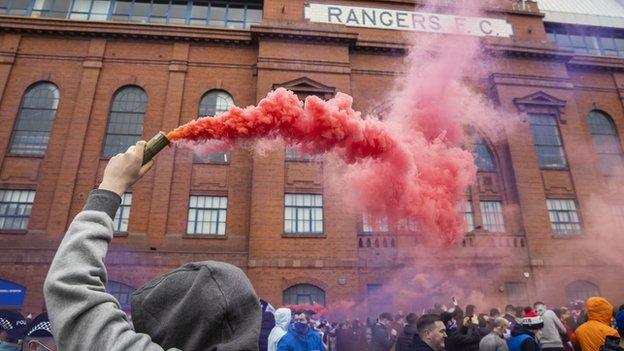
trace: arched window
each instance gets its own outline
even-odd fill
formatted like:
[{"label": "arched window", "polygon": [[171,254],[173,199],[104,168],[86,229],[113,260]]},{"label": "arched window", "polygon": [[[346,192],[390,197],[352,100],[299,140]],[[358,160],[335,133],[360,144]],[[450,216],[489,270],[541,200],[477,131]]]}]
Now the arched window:
[{"label": "arched window", "polygon": [[106,137],[102,157],[111,157],[119,153],[125,152],[129,146],[133,145],[141,138],[147,101],[147,97],[145,93],[141,88],[132,86],[122,88],[116,92],[113,98],[109,115]]},{"label": "arched window", "polygon": [[317,286],[309,284],[299,284],[290,287],[283,292],[283,296],[284,304],[288,305],[311,304],[319,304],[325,306],[325,291]]},{"label": "arched window", "polygon": [[[199,118],[208,117],[213,117],[227,111],[234,103],[233,99],[230,94],[223,90],[211,90],[204,94],[201,99],[199,106]],[[229,153],[212,153],[214,154],[202,155],[194,155],[194,162],[229,163]]]},{"label": "arched window", "polygon": [[582,280],[577,280],[568,284],[565,289],[568,300],[571,301],[579,300],[584,301],[588,298],[594,296],[600,296],[599,288],[594,284],[588,281]]},{"label": "arched window", "polygon": [[128,285],[119,282],[113,281],[108,281],[106,287],[106,291],[117,299],[122,309],[127,311],[130,310],[130,304],[131,298],[130,300],[131,295],[136,289]]},{"label": "arched window", "polygon": [[475,163],[477,167],[478,171],[489,171],[491,172],[496,170],[496,166],[494,160],[493,154],[488,146],[482,138],[476,138],[474,145],[473,153],[475,158]]},{"label": "arched window", "polygon": [[600,170],[605,174],[617,174],[622,172],[623,166],[622,151],[617,133],[612,119],[606,114],[602,112],[594,110],[589,113],[588,118],[588,122],[597,154]]},{"label": "arched window", "polygon": [[51,131],[60,97],[58,88],[54,84],[47,82],[41,82],[33,85],[27,89],[22,99],[17,119],[12,134],[9,149],[10,154],[27,155],[44,155],[46,151]]}]

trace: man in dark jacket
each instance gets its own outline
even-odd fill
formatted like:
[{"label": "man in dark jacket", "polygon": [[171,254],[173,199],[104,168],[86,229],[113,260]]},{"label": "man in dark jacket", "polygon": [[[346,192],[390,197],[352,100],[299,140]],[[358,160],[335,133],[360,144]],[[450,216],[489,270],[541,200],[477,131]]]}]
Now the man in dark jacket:
[{"label": "man in dark jacket", "polygon": [[379,315],[378,321],[372,328],[372,351],[388,351],[392,348],[395,343],[397,339],[397,330],[390,328],[393,321],[393,318],[391,314],[387,312],[385,312]]},{"label": "man in dark jacket", "polygon": [[431,314],[425,314],[418,319],[416,326],[418,332],[414,337],[413,345],[415,351],[444,351],[445,349],[446,328],[439,315]]},{"label": "man in dark jacket", "polygon": [[443,319],[447,328],[446,351],[478,351],[481,338],[487,334],[479,328],[478,322],[478,318],[475,314],[471,317],[465,317],[461,320],[461,325],[457,325],[454,313],[447,316],[448,311]]},{"label": "man in dark jacket", "polygon": [[414,337],[417,333],[417,329],[416,325],[418,320],[417,315],[413,313],[409,313],[406,317],[407,324],[404,328],[402,333],[400,334],[398,338],[396,347],[396,351],[415,351],[415,346],[413,341]]},{"label": "man in dark jacket", "polygon": [[535,335],[536,332],[543,327],[543,321],[541,316],[536,311],[529,307],[525,311],[524,316],[519,324],[516,324],[511,333],[511,337],[507,341],[509,351],[540,351],[540,347]]}]

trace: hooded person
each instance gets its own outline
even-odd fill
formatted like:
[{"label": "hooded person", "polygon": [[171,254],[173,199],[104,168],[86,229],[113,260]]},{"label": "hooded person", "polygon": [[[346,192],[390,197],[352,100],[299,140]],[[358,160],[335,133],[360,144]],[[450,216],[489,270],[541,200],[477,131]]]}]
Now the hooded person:
[{"label": "hooded person", "polygon": [[604,297],[590,297],[586,302],[588,321],[580,325],[575,332],[577,339],[582,351],[598,351],[605,342],[607,336],[619,337],[618,332],[610,326],[613,312],[613,307]]},{"label": "hooded person", "polygon": [[540,346],[535,335],[544,325],[542,317],[534,310],[530,307],[527,307],[522,318],[519,323],[515,325],[511,333],[511,337],[507,341],[508,351],[540,351]]},{"label": "hooded person", "polygon": [[57,347],[63,351],[90,350],[119,351],[124,350],[142,351],[181,350],[188,351],[201,350],[220,351],[257,350],[261,319],[260,303],[251,284],[241,269],[229,264],[211,261],[189,263],[149,282],[134,292],[131,297],[133,329],[116,299],[106,292],[107,272],[104,262],[113,234],[113,219],[121,201],[121,195],[151,168],[153,160],[142,167],[144,141],[140,141],[126,152],[112,157],[108,162],[99,189],[92,191],[83,209],[72,221],[54,257],[44,284],[44,295]]},{"label": "hooded person", "polygon": [[268,338],[268,351],[276,351],[278,344],[281,339],[287,332],[289,328],[292,317],[292,311],[288,308],[278,308],[275,312],[274,316],[275,318],[275,325],[271,331]]},{"label": "hooded person", "polygon": [[616,313],[615,317],[616,327],[618,332],[621,337],[610,336],[606,336],[604,345],[600,349],[600,351],[624,351],[624,311],[620,306],[620,310]]},{"label": "hooded person", "polygon": [[21,313],[10,311],[0,311],[0,351],[19,351],[19,344],[22,340],[27,327],[27,322]]}]

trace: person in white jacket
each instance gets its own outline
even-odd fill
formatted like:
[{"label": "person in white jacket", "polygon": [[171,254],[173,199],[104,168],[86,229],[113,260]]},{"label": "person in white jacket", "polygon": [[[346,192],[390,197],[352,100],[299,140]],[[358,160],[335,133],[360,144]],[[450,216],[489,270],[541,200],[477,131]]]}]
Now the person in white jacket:
[{"label": "person in white jacket", "polygon": [[277,347],[278,343],[281,339],[287,332],[291,321],[292,315],[290,308],[279,308],[274,312],[275,322],[275,327],[271,331],[268,338],[268,351],[277,351]]}]

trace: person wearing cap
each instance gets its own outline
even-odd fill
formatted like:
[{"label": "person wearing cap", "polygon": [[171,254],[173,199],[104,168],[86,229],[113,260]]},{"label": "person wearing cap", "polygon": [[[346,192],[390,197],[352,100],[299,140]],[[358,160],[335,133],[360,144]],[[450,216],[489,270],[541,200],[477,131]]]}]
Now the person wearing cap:
[{"label": "person wearing cap", "polygon": [[262,312],[258,298],[250,282],[240,269],[230,264],[211,261],[189,263],[149,282],[131,294],[131,304],[133,329],[116,299],[106,291],[107,271],[104,263],[110,242],[113,238],[113,219],[121,201],[121,195],[151,169],[153,161],[141,166],[145,141],[140,141],[125,152],[111,158],[104,171],[103,179],[98,189],[92,191],[83,209],[73,220],[62,241],[52,262],[44,284],[44,296],[58,350],[67,351],[100,350],[104,351],[219,350],[257,350]]},{"label": "person wearing cap", "polygon": [[27,327],[27,323],[24,317],[21,313],[10,311],[0,311],[0,351],[19,351],[20,345]]},{"label": "person wearing cap", "polygon": [[526,307],[524,313],[523,317],[519,323],[512,329],[511,336],[507,341],[507,344],[509,351],[540,351],[540,347],[535,335],[543,326],[543,321],[541,316],[534,310],[530,307]]},{"label": "person wearing cap", "polygon": [[618,331],[611,327],[611,323],[613,312],[613,307],[604,297],[591,297],[586,301],[586,305],[588,316],[588,321],[579,326],[576,330],[575,334],[580,345],[582,351],[598,351],[604,343],[607,336],[619,337]]},{"label": "person wearing cap", "polygon": [[56,351],[57,349],[52,333],[49,319],[47,313],[43,312],[34,319],[28,324],[28,328],[25,334],[22,346],[22,351]]}]

